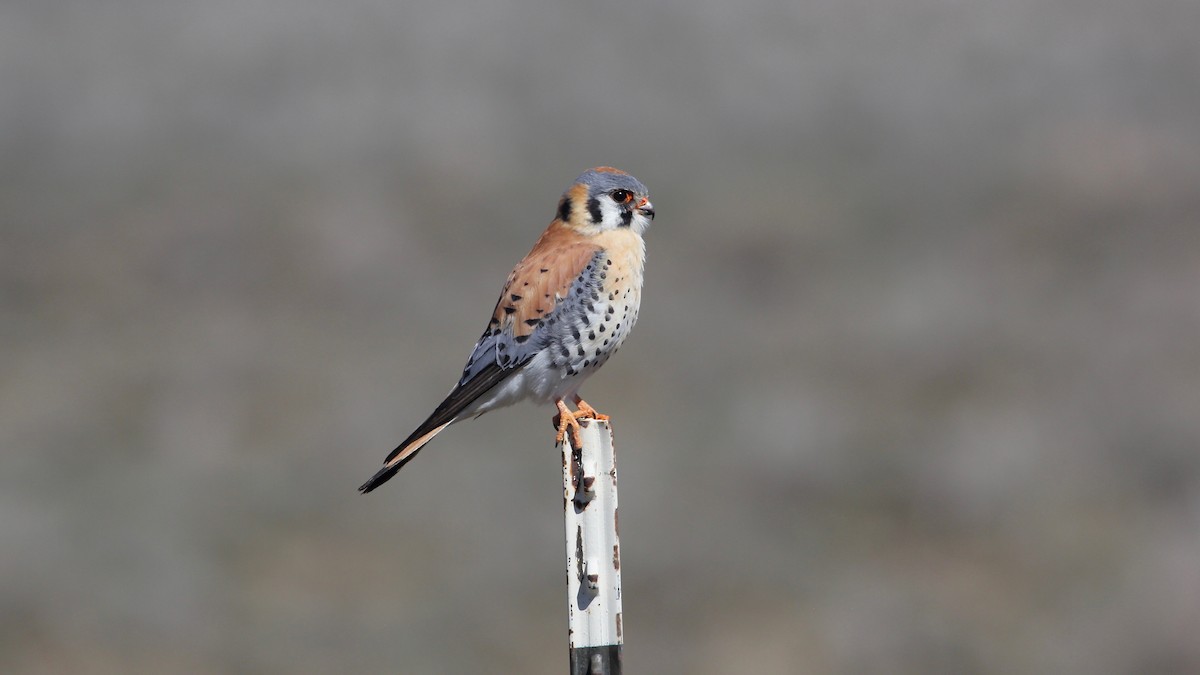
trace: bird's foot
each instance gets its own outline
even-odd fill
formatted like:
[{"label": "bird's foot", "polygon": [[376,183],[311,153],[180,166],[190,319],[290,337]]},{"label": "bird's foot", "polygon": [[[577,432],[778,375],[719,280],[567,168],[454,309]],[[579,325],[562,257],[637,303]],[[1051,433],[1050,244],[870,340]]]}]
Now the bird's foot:
[{"label": "bird's foot", "polygon": [[553,418],[553,423],[557,430],[556,443],[561,444],[566,438],[568,428],[570,429],[572,446],[576,448],[582,448],[581,426],[577,420],[578,417],[588,418],[584,412],[572,413],[564,402],[560,400],[555,402],[560,413]]},{"label": "bird's foot", "polygon": [[575,396],[575,402],[578,409],[574,416],[577,418],[590,419],[595,419],[599,421],[608,421],[610,416],[600,413],[582,399]]}]

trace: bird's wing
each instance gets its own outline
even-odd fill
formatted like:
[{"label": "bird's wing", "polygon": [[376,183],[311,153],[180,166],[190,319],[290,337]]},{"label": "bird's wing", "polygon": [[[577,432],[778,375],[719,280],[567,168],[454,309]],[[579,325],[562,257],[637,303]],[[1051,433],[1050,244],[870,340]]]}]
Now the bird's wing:
[{"label": "bird's wing", "polygon": [[507,281],[487,327],[476,344],[463,372],[459,386],[465,386],[494,364],[507,371],[522,366],[541,350],[565,314],[593,295],[599,282],[598,270],[605,251],[594,244],[580,241],[573,244],[536,248],[514,268]]},{"label": "bird's wing", "polygon": [[596,269],[603,252],[598,246],[580,240],[579,235],[556,224],[551,226],[528,254],[509,275],[488,325],[473,350],[460,380],[436,409],[409,437],[389,454],[382,469],[359,488],[365,494],[390,478],[439,432],[455,420],[472,403],[529,362],[546,343],[551,332],[570,302],[563,301],[585,297],[596,283]]}]

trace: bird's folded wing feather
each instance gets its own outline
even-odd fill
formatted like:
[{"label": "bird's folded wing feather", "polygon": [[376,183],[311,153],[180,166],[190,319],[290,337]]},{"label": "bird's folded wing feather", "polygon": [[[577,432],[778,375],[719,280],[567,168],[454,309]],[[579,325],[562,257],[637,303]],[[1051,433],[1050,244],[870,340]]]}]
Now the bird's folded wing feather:
[{"label": "bird's folded wing feather", "polygon": [[545,345],[555,327],[573,303],[569,299],[585,296],[597,282],[595,271],[603,250],[596,245],[578,240],[578,235],[556,223],[542,236],[529,254],[517,265],[509,276],[488,325],[473,350],[459,382],[426,421],[389,455],[385,463],[389,465],[406,460],[438,430],[453,421],[473,402],[531,360]]}]

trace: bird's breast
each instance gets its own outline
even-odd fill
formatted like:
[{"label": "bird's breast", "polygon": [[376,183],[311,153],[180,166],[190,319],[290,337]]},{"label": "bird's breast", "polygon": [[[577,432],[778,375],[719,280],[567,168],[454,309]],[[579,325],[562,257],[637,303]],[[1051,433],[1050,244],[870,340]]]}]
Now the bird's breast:
[{"label": "bird's breast", "polygon": [[641,298],[642,276],[641,248],[627,247],[606,248],[596,258],[589,283],[584,286],[584,290],[564,299],[558,322],[547,347],[551,365],[560,371],[563,379],[589,375],[606,362],[621,346],[637,321]]}]

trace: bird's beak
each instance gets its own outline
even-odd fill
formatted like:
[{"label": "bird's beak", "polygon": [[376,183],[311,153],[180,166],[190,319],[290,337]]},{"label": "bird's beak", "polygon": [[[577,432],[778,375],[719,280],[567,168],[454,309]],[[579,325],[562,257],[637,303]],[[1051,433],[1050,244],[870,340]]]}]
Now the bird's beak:
[{"label": "bird's beak", "polygon": [[655,213],[652,203],[646,198],[642,198],[642,200],[638,203],[637,208],[640,213],[650,219],[653,220]]}]

